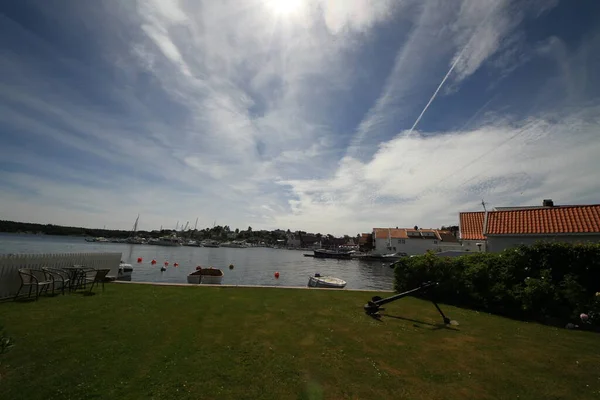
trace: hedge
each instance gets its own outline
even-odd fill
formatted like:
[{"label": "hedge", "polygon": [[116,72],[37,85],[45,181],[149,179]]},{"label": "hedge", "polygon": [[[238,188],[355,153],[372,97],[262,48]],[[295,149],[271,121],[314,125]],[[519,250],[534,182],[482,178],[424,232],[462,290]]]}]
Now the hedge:
[{"label": "hedge", "polygon": [[435,291],[436,299],[441,302],[519,319],[530,320],[553,324],[562,324],[579,319],[581,313],[591,313],[593,323],[598,324],[600,317],[600,265],[600,244],[538,243],[532,246],[521,246],[498,253],[479,253],[451,258],[438,256],[433,253],[402,259],[395,264],[395,290],[401,292],[417,287],[424,281],[437,281],[441,284]]}]

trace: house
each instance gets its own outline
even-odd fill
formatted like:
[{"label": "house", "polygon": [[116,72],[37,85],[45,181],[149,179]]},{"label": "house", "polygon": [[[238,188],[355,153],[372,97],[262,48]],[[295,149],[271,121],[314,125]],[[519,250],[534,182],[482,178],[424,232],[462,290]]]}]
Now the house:
[{"label": "house", "polygon": [[358,241],[359,250],[365,252],[369,252],[372,250],[373,242],[373,238],[372,234],[368,233],[361,233],[359,238]]},{"label": "house", "polygon": [[501,207],[488,212],[468,213],[460,213],[460,234],[464,246],[466,241],[472,242],[477,241],[485,242],[485,250],[492,252],[499,252],[505,249],[519,245],[531,245],[538,241],[549,241],[573,243],[600,242],[600,205],[581,205],[555,206],[551,200],[545,200],[543,206],[525,207]]},{"label": "house", "polygon": [[482,210],[482,212],[461,212],[459,215],[459,236],[463,247],[465,251],[480,251],[484,252],[487,250],[486,245],[486,238],[483,233],[483,225],[485,214]]},{"label": "house", "polygon": [[421,229],[415,226],[414,228],[373,228],[373,254],[405,253],[409,255],[425,254],[429,249],[436,252],[444,250],[455,250],[460,249],[460,245],[452,233],[435,229]]}]

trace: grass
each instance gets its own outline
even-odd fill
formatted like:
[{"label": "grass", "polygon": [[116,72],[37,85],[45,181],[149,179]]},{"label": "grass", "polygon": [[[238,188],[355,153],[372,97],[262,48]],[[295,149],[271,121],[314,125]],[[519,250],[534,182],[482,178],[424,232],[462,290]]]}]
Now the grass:
[{"label": "grass", "polygon": [[13,399],[214,399],[218,398],[247,399],[529,399],[600,398],[600,350],[597,335],[520,322],[447,306],[441,306],[450,317],[460,322],[460,326],[450,328],[438,325],[441,319],[431,303],[409,298],[389,304],[380,322],[365,315],[361,307],[374,293],[335,291],[248,288],[167,287],[109,284],[104,292],[88,297],[75,294],[41,299],[37,302],[0,304],[0,322],[14,340],[14,347],[0,358],[0,398]]}]

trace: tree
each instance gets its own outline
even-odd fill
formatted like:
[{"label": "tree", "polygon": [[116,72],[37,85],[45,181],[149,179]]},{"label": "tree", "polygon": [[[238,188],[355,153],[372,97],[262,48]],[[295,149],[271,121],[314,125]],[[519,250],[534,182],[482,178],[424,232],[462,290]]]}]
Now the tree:
[{"label": "tree", "polygon": [[252,232],[252,228],[250,225],[247,230],[248,232]]},{"label": "tree", "polygon": [[240,230],[239,232],[239,228],[236,228],[235,231],[236,236],[238,233],[239,235]]}]

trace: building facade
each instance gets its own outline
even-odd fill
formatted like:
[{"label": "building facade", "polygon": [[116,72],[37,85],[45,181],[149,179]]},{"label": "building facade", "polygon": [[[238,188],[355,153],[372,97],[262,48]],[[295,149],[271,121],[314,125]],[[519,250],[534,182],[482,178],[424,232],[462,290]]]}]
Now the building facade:
[{"label": "building facade", "polygon": [[422,229],[416,228],[374,228],[371,235],[373,242],[373,254],[405,253],[409,255],[416,255],[423,254],[430,250],[436,252],[447,250],[455,250],[460,248],[458,241],[451,233],[433,229]]}]

